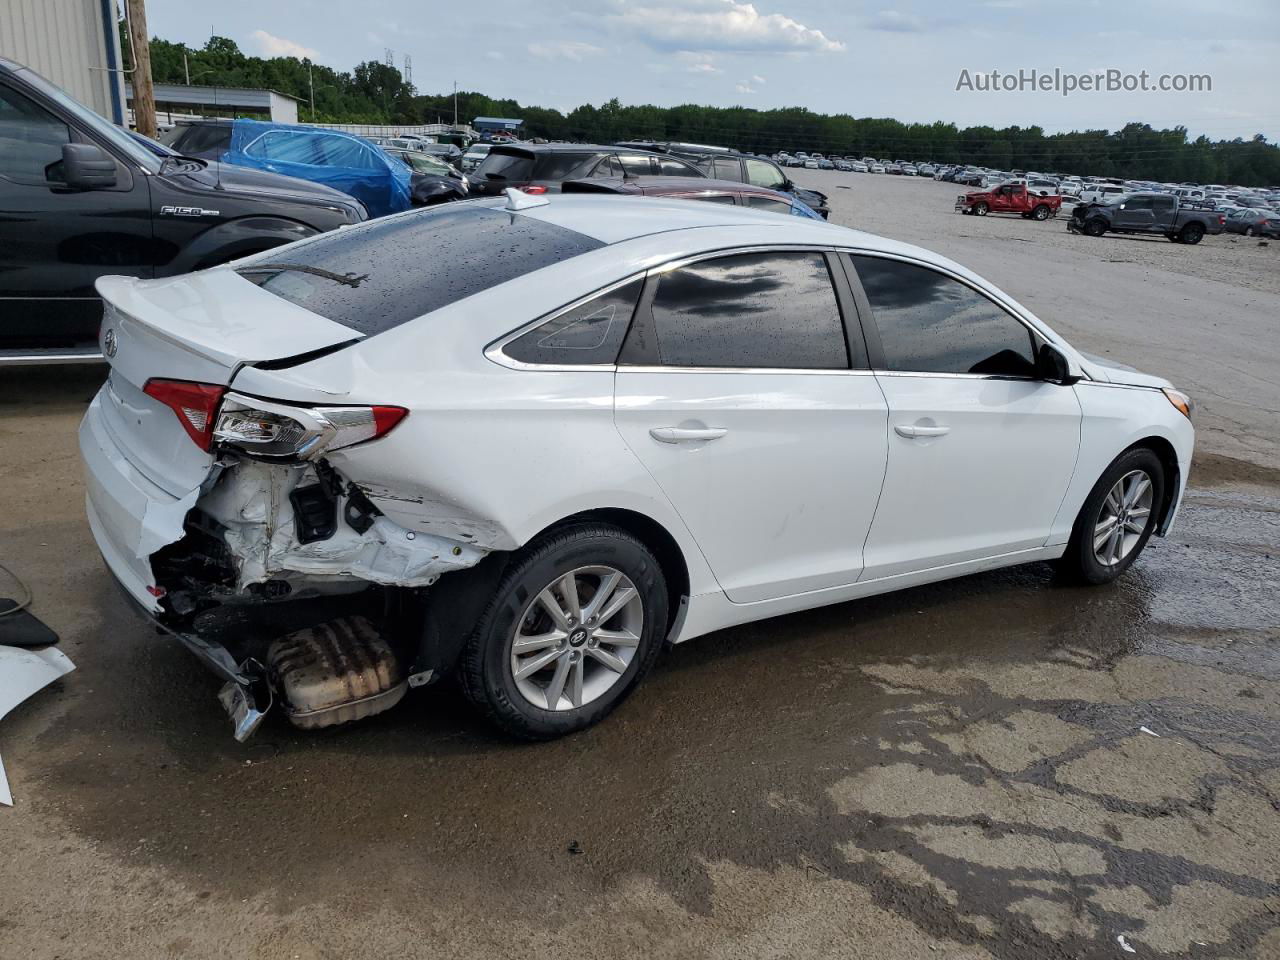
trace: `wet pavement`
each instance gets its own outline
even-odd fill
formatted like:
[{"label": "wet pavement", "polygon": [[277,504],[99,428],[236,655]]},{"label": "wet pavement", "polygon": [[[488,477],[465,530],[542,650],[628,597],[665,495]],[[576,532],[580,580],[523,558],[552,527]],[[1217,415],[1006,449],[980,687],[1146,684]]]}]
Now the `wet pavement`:
[{"label": "wet pavement", "polygon": [[0,728],[0,743],[18,805],[0,816],[0,958],[451,956],[1001,958],[1280,957],[1280,469],[1231,459],[1209,437],[1173,538],[1155,541],[1125,579],[1102,589],[1060,586],[1046,564],[990,573],[723,631],[670,651],[635,696],[601,726],[553,744],[511,744],[471,717],[456,690],[432,687],[376,719],[320,734],[298,732],[274,715],[248,745],[236,745],[214,699],[218,681],[136,617],[106,579],[85,527],[73,428],[93,387],[93,373],[23,373],[0,385],[0,476],[11,496],[0,530],[0,557],[33,584],[39,614],[58,631],[79,670],[18,709]]}]

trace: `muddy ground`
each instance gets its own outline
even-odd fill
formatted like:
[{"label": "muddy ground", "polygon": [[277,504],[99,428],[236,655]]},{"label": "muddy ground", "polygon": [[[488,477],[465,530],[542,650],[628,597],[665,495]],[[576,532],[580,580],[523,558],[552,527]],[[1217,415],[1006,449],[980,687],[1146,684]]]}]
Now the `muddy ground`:
[{"label": "muddy ground", "polygon": [[954,216],[952,185],[810,171],[801,177],[831,193],[838,220],[939,249],[1003,285],[1083,347],[1169,376],[1201,400],[1198,463],[1176,535],[1154,544],[1122,583],[1092,590],[1057,586],[1045,565],[993,573],[724,631],[673,650],[637,694],[601,727],[552,745],[512,745],[470,718],[456,693],[436,687],[378,718],[327,735],[299,734],[274,717],[247,746],[235,744],[213,698],[218,682],[134,616],[105,576],[84,524],[74,427],[96,385],[97,371],[0,371],[0,557],[33,584],[37,613],[60,632],[79,670],[21,707],[0,726],[0,744],[18,805],[0,811],[0,958],[698,957],[1043,958],[1280,956],[1280,300],[1275,244],[1266,249],[1213,237],[1194,249],[1159,241],[1069,237],[1058,223]]}]

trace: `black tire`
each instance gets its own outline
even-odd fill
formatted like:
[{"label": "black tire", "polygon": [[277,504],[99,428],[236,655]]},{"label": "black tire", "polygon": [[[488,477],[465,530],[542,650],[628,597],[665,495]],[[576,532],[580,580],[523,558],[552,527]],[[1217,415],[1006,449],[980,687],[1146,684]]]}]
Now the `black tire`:
[{"label": "black tire", "polygon": [[[1077,518],[1065,553],[1057,562],[1058,573],[1066,581],[1098,585],[1112,582],[1124,573],[1140,555],[1158,524],[1158,512],[1163,500],[1165,478],[1164,469],[1158,457],[1148,448],[1134,448],[1120,455],[1105,470],[1086,499]],[[1092,533],[1096,528],[1107,496],[1119,480],[1135,470],[1145,471],[1152,482],[1151,511],[1144,530],[1136,543],[1118,563],[1104,566],[1095,555]]]},{"label": "black tire", "polygon": [[1193,222],[1188,224],[1179,232],[1179,238],[1181,242],[1192,245],[1199,244],[1205,233],[1205,228],[1199,223]]},{"label": "black tire", "polygon": [[1251,238],[1255,236],[1255,231],[1252,226],[1248,226],[1244,231],[1244,236]]},{"label": "black tire", "polygon": [[1038,221],[1044,221],[1048,219],[1051,211],[1048,205],[1042,204],[1038,204],[1031,213],[1032,218]]},{"label": "black tire", "polygon": [[988,214],[989,208],[988,204],[985,202],[978,202],[973,209],[975,215],[984,217]]},{"label": "black tire", "polygon": [[1105,221],[1100,218],[1093,218],[1086,221],[1083,228],[1084,233],[1091,237],[1101,237],[1107,232],[1107,225]]},{"label": "black tire", "polygon": [[[662,647],[667,629],[668,591],[660,566],[648,548],[630,533],[607,524],[585,523],[561,529],[528,545],[513,558],[464,647],[458,670],[464,694],[488,720],[513,737],[529,740],[550,740],[598,723],[632,691],[650,669]],[[644,614],[640,641],[625,672],[602,695],[576,708],[552,711],[535,705],[521,693],[512,674],[510,648],[517,619],[523,615],[533,597],[567,573],[589,565],[606,565],[624,573],[638,589]]]}]

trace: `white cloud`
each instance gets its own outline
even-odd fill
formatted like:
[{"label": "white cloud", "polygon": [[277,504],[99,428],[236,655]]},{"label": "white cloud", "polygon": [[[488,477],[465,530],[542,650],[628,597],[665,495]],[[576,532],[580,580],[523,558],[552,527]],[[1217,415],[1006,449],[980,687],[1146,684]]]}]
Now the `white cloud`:
[{"label": "white cloud", "polygon": [[809,27],[785,15],[777,13],[760,13],[752,3],[740,3],[735,0],[691,0],[679,6],[665,0],[640,0],[638,4],[622,6],[611,19],[616,26],[660,49],[673,50],[704,50],[762,52],[838,52],[845,48],[844,43],[830,39],[820,30]]},{"label": "white cloud", "polygon": [[596,56],[606,52],[603,48],[587,43],[579,41],[557,41],[546,43],[532,43],[528,45],[528,52],[537,58],[552,60],[568,60],[580,62],[590,56]]},{"label": "white cloud", "polygon": [[319,59],[319,53],[315,50],[289,40],[271,34],[261,29],[256,29],[249,36],[249,40],[257,49],[258,53],[266,57],[294,57],[300,59],[310,59],[314,61]]},{"label": "white cloud", "polygon": [[753,94],[758,91],[746,83],[739,83],[735,85],[735,91],[742,94]]},{"label": "white cloud", "polygon": [[871,29],[891,32],[924,32],[926,28],[924,21],[917,15],[887,9],[879,12],[868,24]]},{"label": "white cloud", "polygon": [[767,81],[763,76],[758,75],[754,75],[749,79],[751,79],[751,83],[757,86],[761,86],[765,85]]},{"label": "white cloud", "polygon": [[708,62],[703,61],[691,64],[685,68],[687,72],[698,74],[712,74],[722,72],[721,69]]},{"label": "white cloud", "polygon": [[486,53],[486,57],[491,60],[500,61],[505,60],[505,55],[503,52],[495,50],[491,50]]}]

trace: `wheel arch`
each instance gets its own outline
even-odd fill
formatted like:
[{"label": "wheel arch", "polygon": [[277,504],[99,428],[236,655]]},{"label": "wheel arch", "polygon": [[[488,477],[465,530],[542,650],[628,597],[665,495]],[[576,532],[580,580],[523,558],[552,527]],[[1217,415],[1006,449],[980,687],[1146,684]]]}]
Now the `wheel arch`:
[{"label": "wheel arch", "polygon": [[599,522],[618,527],[639,539],[656,557],[667,585],[671,601],[668,605],[668,633],[675,624],[683,605],[679,599],[688,596],[690,591],[690,573],[684,554],[675,538],[661,523],[642,513],[624,508],[597,508],[580,512],[561,519],[540,532],[534,540],[565,527],[585,522]]},{"label": "wheel arch", "polygon": [[1165,437],[1153,435],[1144,438],[1132,444],[1123,451],[1121,455],[1135,449],[1147,449],[1155,454],[1165,472],[1165,483],[1161,502],[1158,506],[1157,526],[1155,532],[1159,535],[1164,535],[1181,487],[1181,473],[1175,448]]}]

